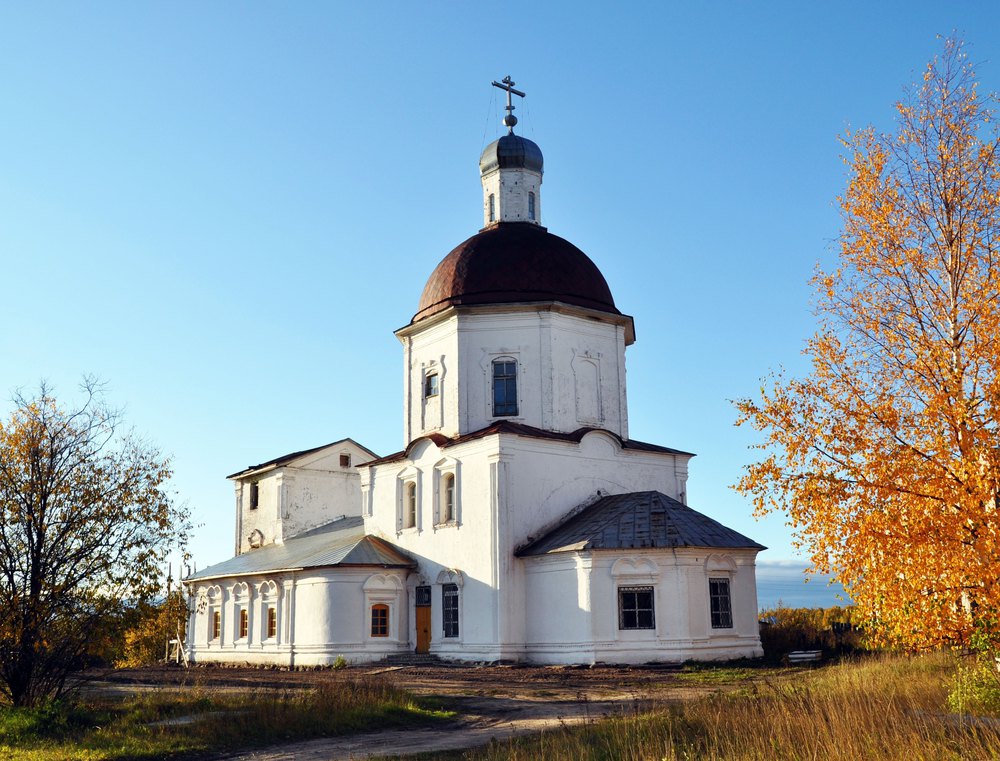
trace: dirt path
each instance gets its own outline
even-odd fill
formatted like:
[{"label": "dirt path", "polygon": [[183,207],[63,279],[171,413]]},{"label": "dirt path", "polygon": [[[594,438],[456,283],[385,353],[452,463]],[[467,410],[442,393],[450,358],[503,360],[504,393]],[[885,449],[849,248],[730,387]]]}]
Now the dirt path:
[{"label": "dirt path", "polygon": [[651,703],[690,701],[735,684],[696,684],[681,678],[676,668],[613,667],[582,668],[564,667],[515,667],[496,666],[355,668],[339,670],[288,672],[243,668],[147,669],[111,672],[89,686],[95,692],[123,694],[154,689],[187,689],[196,686],[215,690],[308,689],[324,683],[365,678],[384,680],[413,693],[446,697],[459,718],[446,724],[421,728],[387,730],[289,743],[216,756],[214,761],[348,761],[384,756],[461,750],[565,725],[581,724],[612,714],[638,710]]},{"label": "dirt path", "polygon": [[386,756],[467,749],[487,744],[493,739],[503,740],[519,735],[534,733],[564,725],[579,724],[631,708],[629,702],[619,701],[592,702],[575,700],[567,701],[548,701],[511,698],[466,698],[455,701],[462,718],[446,726],[373,732],[341,737],[326,738],[216,757],[218,761],[350,761],[378,756]]}]

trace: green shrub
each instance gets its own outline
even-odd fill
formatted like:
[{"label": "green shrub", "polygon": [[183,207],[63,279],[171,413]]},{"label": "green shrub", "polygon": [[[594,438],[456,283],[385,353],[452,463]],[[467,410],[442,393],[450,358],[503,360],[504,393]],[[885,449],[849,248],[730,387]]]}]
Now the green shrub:
[{"label": "green shrub", "polygon": [[1000,714],[1000,673],[995,662],[990,659],[982,658],[967,664],[960,664],[954,676],[949,682],[949,691],[947,700],[948,710],[963,714],[971,713],[978,714]]}]

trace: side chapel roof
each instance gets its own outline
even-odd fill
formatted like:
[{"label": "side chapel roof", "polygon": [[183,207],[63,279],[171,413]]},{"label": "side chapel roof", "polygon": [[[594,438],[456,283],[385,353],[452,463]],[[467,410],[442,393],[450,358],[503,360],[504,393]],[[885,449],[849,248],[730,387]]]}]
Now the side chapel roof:
[{"label": "side chapel roof", "polygon": [[319,567],[340,566],[417,567],[413,559],[385,540],[364,533],[362,517],[357,516],[342,518],[312,529],[286,540],[283,544],[274,544],[250,551],[204,569],[188,577],[188,581]]},{"label": "side chapel roof", "polygon": [[228,479],[238,478],[260,470],[276,468],[289,463],[299,458],[342,444],[349,443],[363,450],[375,459],[378,455],[349,437],[340,440],[324,445],[294,452],[280,456],[256,465],[252,465],[242,470],[227,476]]},{"label": "side chapel roof", "polygon": [[518,549],[515,554],[521,557],[573,551],[689,547],[764,550],[764,546],[660,492],[646,491],[607,496],[602,498],[572,516],[540,538]]}]

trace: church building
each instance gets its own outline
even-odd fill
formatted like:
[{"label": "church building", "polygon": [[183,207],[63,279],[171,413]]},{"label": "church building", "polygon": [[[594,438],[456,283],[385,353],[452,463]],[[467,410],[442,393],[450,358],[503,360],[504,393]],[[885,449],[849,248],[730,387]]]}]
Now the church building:
[{"label": "church building", "polygon": [[754,558],[764,547],[687,505],[688,452],[629,438],[625,353],[635,339],[633,318],[620,311],[600,270],[581,250],[542,226],[543,155],[537,144],[514,133],[511,78],[495,85],[507,91],[507,133],[486,147],[480,158],[483,228],[446,255],[430,275],[410,322],[395,332],[403,352],[403,450],[381,457],[350,438],[276,458],[230,475],[236,491],[236,556],[186,578],[192,601],[186,644],[190,661],[306,666],[365,661],[416,651],[455,660],[585,664],[724,659],[760,656]]}]

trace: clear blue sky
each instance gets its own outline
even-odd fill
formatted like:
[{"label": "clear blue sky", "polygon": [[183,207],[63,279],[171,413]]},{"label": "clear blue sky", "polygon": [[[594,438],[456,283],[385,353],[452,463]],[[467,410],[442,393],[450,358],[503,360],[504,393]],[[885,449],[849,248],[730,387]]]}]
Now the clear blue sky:
[{"label": "clear blue sky", "polygon": [[953,30],[968,41],[985,89],[1000,88],[1000,7],[995,3],[509,3],[8,3],[0,7],[0,273],[4,317],[0,331],[0,394],[46,379],[70,401],[84,372],[107,379],[109,400],[125,407],[129,421],[174,458],[174,488],[199,525],[191,547],[200,568],[232,555],[234,498],[226,474],[275,456],[350,436],[383,455],[401,448],[401,350],[392,332],[411,318],[426,278],[443,255],[482,226],[477,156],[500,133],[500,99],[489,83],[509,73],[529,95],[518,110],[519,131],[539,143],[545,155],[544,224],[588,253],[606,275],[619,308],[635,317],[638,341],[628,352],[631,435],[693,452],[689,503],[771,547],[762,562],[795,558],[782,517],[755,522],[746,501],[729,488],[749,458],[750,433],[734,429],[730,399],[754,394],[769,367],[803,371],[802,344],[813,328],[808,280],[817,262],[831,262],[840,224],[835,199],[846,181],[837,137],[851,124],[892,128],[893,104]]}]

